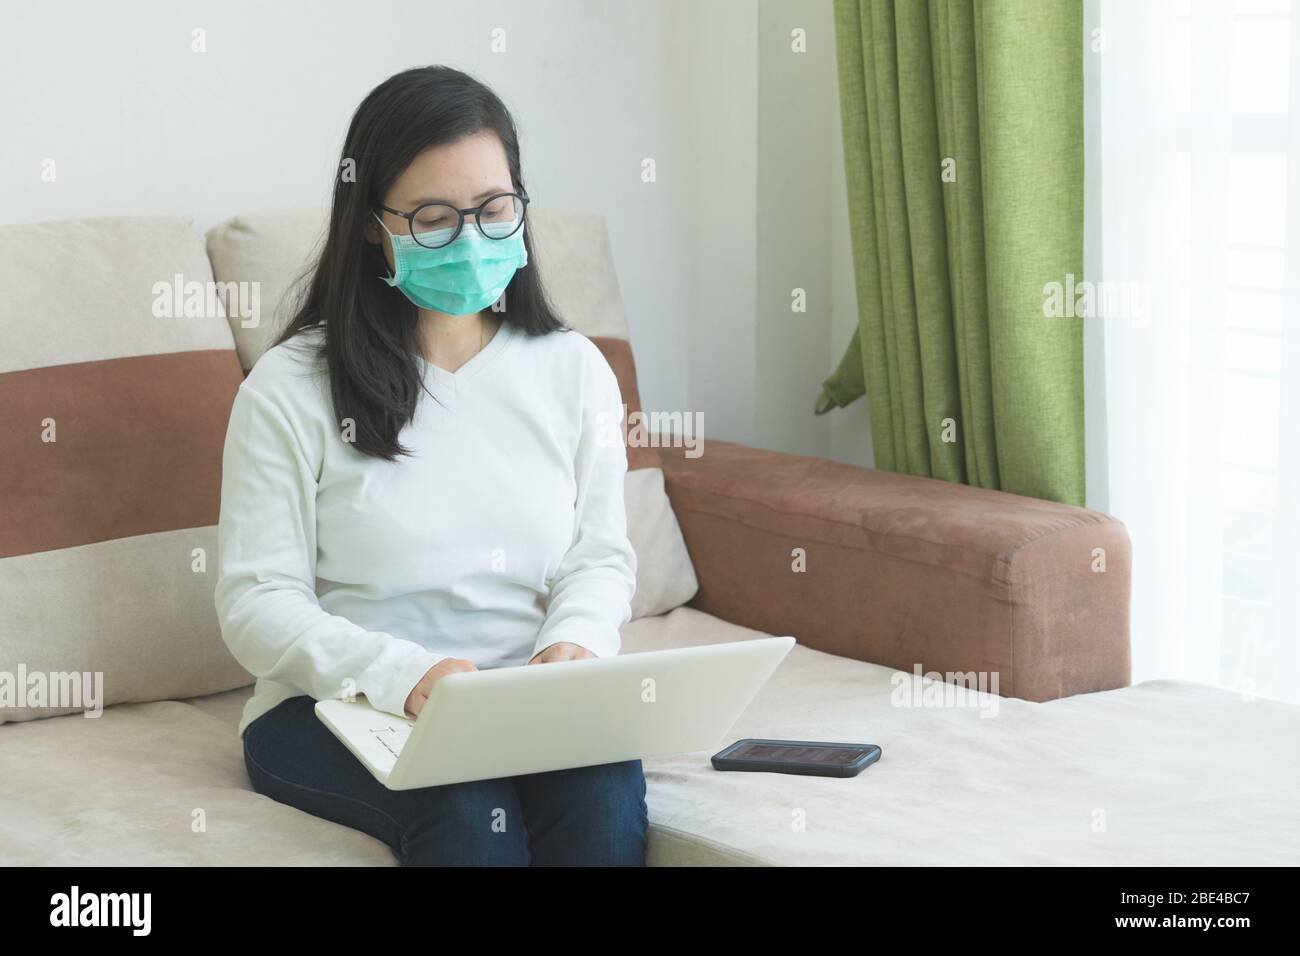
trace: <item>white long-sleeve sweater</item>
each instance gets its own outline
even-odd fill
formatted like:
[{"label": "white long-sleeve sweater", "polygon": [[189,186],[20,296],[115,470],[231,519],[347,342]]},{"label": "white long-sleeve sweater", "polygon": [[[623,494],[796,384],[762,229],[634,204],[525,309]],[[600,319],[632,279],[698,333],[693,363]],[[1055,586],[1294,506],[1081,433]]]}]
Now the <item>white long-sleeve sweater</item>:
[{"label": "white long-sleeve sweater", "polygon": [[424,394],[399,440],[413,454],[390,463],[355,451],[334,414],[323,363],[313,357],[320,332],[304,333],[263,355],[239,390],[233,406],[224,450],[216,604],[224,639],[237,660],[258,679],[238,732],[288,697],[305,694],[317,699],[363,693],[380,710],[403,715],[407,695],[430,667],[448,656],[468,659],[481,669],[522,664],[553,642],[574,642],[601,656],[617,654],[635,586],[636,558],[626,534],[621,397],[615,375],[593,342],[569,330],[533,338],[505,321],[489,343],[454,374],[418,359],[426,386],[439,401]]}]

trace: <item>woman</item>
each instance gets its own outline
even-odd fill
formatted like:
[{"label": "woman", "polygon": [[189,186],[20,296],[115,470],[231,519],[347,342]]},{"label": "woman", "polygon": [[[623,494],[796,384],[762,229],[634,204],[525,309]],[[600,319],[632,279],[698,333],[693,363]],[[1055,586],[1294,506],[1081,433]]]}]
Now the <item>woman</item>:
[{"label": "woman", "polygon": [[384,839],[404,865],[643,865],[647,822],[641,761],[406,791],[390,791],[377,782],[314,715],[313,700],[362,694],[378,709],[413,719],[443,675],[480,668],[549,663],[617,654],[635,586],[636,559],[626,535],[620,393],[613,372],[590,340],[563,327],[547,303],[526,230],[527,201],[514,122],[496,94],[453,68],[429,67],[398,73],[369,94],[353,117],[344,148],[327,237],[295,317],[241,386],[232,410],[224,456],[216,603],[225,639],[236,659],[259,679],[240,726],[248,771],[258,793]]}]

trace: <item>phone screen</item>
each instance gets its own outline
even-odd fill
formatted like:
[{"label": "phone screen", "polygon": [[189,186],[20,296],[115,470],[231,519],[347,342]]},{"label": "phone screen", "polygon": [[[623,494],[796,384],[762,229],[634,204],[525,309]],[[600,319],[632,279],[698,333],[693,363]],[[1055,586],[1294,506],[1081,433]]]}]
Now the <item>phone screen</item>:
[{"label": "phone screen", "polygon": [[862,757],[871,748],[855,747],[837,747],[794,745],[777,745],[758,743],[750,743],[739,748],[726,756],[735,759],[767,760],[798,763],[847,765]]}]

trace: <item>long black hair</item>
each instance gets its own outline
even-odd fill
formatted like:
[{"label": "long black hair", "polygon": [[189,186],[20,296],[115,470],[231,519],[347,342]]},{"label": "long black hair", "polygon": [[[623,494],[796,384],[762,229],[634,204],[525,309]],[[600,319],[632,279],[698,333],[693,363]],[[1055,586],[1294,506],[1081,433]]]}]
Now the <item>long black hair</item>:
[{"label": "long black hair", "polygon": [[[443,65],[410,69],[388,79],[366,96],[352,117],[338,169],[328,230],[318,257],[300,279],[296,309],[276,344],[282,343],[307,330],[320,328],[325,333],[322,347],[337,421],[355,421],[354,448],[362,453],[391,461],[408,452],[398,441],[399,432],[412,419],[423,385],[415,354],[418,350],[418,310],[401,292],[378,279],[389,271],[380,246],[365,239],[365,229],[390,188],[418,155],[430,147],[449,144],[486,130],[494,132],[504,147],[515,192],[525,193],[516,126],[507,108],[493,91],[470,75]],[[515,273],[506,289],[507,308],[500,318],[532,336],[566,329],[549,303],[535,264],[528,228],[523,235],[529,263]],[[342,175],[345,169],[355,170],[355,177]]]}]

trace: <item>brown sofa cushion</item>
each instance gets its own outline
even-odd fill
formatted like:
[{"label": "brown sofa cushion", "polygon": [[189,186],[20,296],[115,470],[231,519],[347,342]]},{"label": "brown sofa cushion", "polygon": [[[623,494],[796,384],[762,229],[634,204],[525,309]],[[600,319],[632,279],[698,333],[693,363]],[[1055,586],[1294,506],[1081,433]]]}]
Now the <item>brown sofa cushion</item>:
[{"label": "brown sofa cushion", "polygon": [[623,424],[628,460],[625,493],[628,537],[637,556],[637,588],[632,601],[632,620],[665,613],[683,605],[697,593],[698,585],[687,548],[667,494],[657,448],[628,442],[629,419],[642,411],[633,356],[629,342],[622,338],[598,336],[592,339],[615,372],[626,412]]},{"label": "brown sofa cushion", "polygon": [[[635,365],[629,341],[619,338],[599,336],[590,339],[598,347],[615,373],[627,411],[623,425],[625,445],[628,437],[629,418],[642,412]],[[661,466],[656,448],[638,445],[628,445],[628,471],[650,467],[657,468]]]},{"label": "brown sofa cushion", "polygon": [[[1097,512],[1046,501],[711,440],[699,458],[687,459],[680,448],[660,448],[668,491],[701,585],[692,606],[730,621],[772,634],[792,634],[802,643],[824,651],[907,670],[998,673],[998,693],[1037,701],[1128,685],[1130,674],[1128,627],[1130,556],[1128,536],[1120,521]],[[796,548],[806,555],[806,570],[795,571]]]}]

